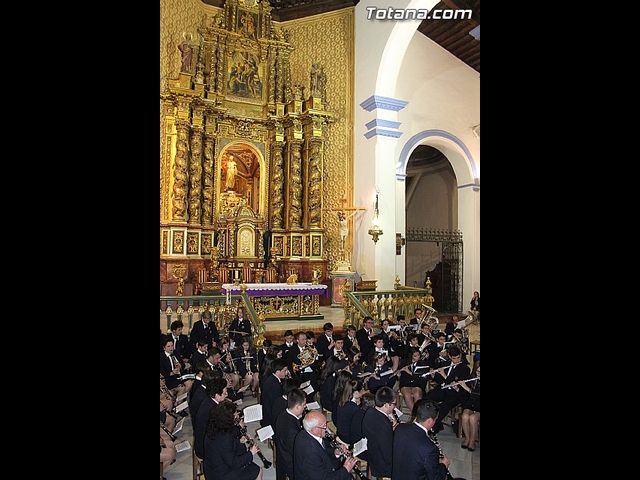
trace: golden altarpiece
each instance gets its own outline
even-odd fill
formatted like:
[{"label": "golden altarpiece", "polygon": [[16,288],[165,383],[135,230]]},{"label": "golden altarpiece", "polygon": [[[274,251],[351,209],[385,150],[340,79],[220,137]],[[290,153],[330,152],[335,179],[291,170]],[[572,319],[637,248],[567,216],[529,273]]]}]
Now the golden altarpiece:
[{"label": "golden altarpiece", "polygon": [[322,210],[325,130],[334,120],[332,114],[325,110],[326,80],[322,67],[314,63],[310,68],[309,87],[294,84],[290,78],[289,57],[294,48],[287,32],[272,23],[270,3],[247,0],[228,0],[220,14],[208,19],[195,35],[185,34],[176,54],[182,56],[179,77],[169,80],[167,90],[161,93],[166,148],[161,153],[161,218],[160,237],[161,295],[175,294],[176,269],[193,288],[184,295],[195,294],[211,281],[223,283],[238,279],[244,282],[281,282],[294,272],[300,281],[311,281],[315,273],[327,279],[327,261],[323,253],[324,234]]}]

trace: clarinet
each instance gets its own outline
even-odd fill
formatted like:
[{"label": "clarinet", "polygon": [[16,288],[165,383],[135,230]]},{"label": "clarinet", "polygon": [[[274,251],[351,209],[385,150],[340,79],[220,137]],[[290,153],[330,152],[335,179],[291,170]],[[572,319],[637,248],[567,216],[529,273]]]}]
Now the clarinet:
[{"label": "clarinet", "polygon": [[163,431],[169,436],[172,441],[175,441],[177,437],[173,434],[169,430],[164,424],[163,422],[160,422],[160,426]]},{"label": "clarinet", "polygon": [[[241,436],[245,437],[250,448],[255,444],[255,441],[249,437],[246,427],[241,427],[238,420],[237,426],[240,431]],[[265,469],[270,468],[272,464],[262,453],[258,447],[257,453],[261,460]]]},{"label": "clarinet", "polygon": [[[341,452],[340,460],[343,462],[346,458],[346,456],[343,452],[342,447],[339,442],[337,442],[336,437],[328,428],[325,432],[325,440],[327,440],[332,448],[337,449]],[[367,477],[362,474],[356,464],[353,468],[351,474],[355,473],[356,477],[361,480],[367,480]]]},{"label": "clarinet", "polygon": [[[444,454],[442,450],[441,446],[437,438],[436,434],[433,430],[429,430],[429,437],[436,446],[438,449],[440,458],[444,458]],[[447,466],[446,473],[446,477],[445,475],[446,480],[454,480],[454,479]]]}]

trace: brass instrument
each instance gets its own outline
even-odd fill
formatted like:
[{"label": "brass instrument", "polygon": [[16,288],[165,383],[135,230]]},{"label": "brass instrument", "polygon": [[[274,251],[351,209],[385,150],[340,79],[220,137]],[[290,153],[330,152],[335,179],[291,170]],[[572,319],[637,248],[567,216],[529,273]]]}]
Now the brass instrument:
[{"label": "brass instrument", "polygon": [[425,334],[425,338],[419,348],[421,355],[420,359],[423,360],[426,358],[426,354],[428,353],[427,349],[428,345],[435,341],[435,338],[430,334],[426,335]]},{"label": "brass instrument", "polygon": [[438,328],[439,319],[432,314],[437,313],[437,312],[434,308],[425,304],[421,304],[424,309],[428,311],[428,313],[427,318],[422,320],[422,324],[426,322],[429,326],[431,330],[434,330]]},{"label": "brass instrument", "polygon": [[[337,449],[341,452],[340,459],[343,463],[347,456],[352,456],[351,452],[345,452],[342,445],[336,440],[336,435],[327,428],[325,432],[325,438],[332,448]],[[352,474],[355,474],[358,479],[363,480],[367,480],[367,477],[362,474],[359,469],[357,465],[354,465],[351,471]]]},{"label": "brass instrument", "polygon": [[297,373],[302,370],[312,365],[315,361],[318,354],[317,349],[313,347],[306,346],[305,349],[300,352],[297,357],[301,362],[301,364],[293,364],[294,373]]},{"label": "brass instrument", "polygon": [[463,355],[467,355],[469,352],[469,347],[468,336],[466,342],[462,339],[457,338],[454,334],[452,340],[460,350]]}]

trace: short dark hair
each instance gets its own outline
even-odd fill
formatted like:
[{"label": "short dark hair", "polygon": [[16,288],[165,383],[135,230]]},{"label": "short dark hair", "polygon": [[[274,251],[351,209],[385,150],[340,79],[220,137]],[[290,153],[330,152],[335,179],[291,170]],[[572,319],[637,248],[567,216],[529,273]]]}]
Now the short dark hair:
[{"label": "short dark hair", "polygon": [[273,372],[279,371],[286,367],[288,367],[287,362],[285,359],[281,358],[276,358],[273,362],[272,366],[273,368]]},{"label": "short dark hair", "polygon": [[297,388],[293,388],[287,395],[287,408],[290,409],[294,408],[297,405],[303,404],[306,400],[306,395],[303,390]]},{"label": "short dark hair", "polygon": [[462,354],[461,353],[460,349],[457,346],[453,345],[448,348],[447,351],[449,355],[449,357],[454,357]]},{"label": "short dark hair", "polygon": [[376,391],[375,396],[375,404],[377,407],[381,407],[388,403],[392,403],[397,397],[397,396],[393,389],[387,386],[382,386]]},{"label": "short dark hair", "polygon": [[344,340],[344,338],[341,334],[337,333],[338,334],[333,334],[333,337],[332,337],[334,341],[335,342]]},{"label": "short dark hair", "polygon": [[292,330],[287,330],[284,332],[284,336],[292,336],[293,334]]},{"label": "short dark hair", "polygon": [[425,399],[421,399],[416,402],[414,407],[414,411],[416,415],[416,421],[421,424],[429,418],[436,419],[438,415],[439,409],[438,405],[432,400]]},{"label": "short dark hair", "polygon": [[323,325],[323,330],[325,331],[329,330],[333,330],[333,324],[329,322],[328,322]]}]

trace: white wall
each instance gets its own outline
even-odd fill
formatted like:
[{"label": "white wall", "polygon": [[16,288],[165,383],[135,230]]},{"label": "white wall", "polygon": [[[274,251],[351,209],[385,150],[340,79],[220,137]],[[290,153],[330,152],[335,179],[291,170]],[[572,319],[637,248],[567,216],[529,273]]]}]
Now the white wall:
[{"label": "white wall", "polygon": [[[451,227],[463,231],[464,250],[463,285],[463,306],[474,290],[480,290],[479,209],[479,171],[480,143],[470,128],[480,123],[480,82],[478,73],[416,30],[421,21],[366,20],[366,6],[387,7],[381,0],[362,0],[356,7],[356,38],[355,135],[355,174],[354,201],[356,205],[372,205],[376,185],[380,190],[380,212],[383,234],[375,245],[367,231],[370,227],[370,213],[355,229],[355,245],[352,263],[355,270],[367,279],[377,279],[380,290],[393,288],[395,274],[405,281],[404,250],[401,256],[390,255],[395,249],[395,232],[405,232],[404,174],[410,153],[419,144],[429,144],[439,149],[450,161],[457,180],[458,194],[457,225]],[[395,8],[431,8],[438,2],[434,0],[399,0],[393,3]],[[374,133],[369,139],[364,136],[373,129],[365,125],[372,121],[388,134]],[[361,104],[374,96],[392,100],[374,102],[375,108],[363,108]]]}]

